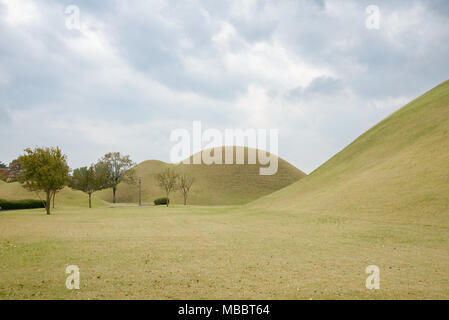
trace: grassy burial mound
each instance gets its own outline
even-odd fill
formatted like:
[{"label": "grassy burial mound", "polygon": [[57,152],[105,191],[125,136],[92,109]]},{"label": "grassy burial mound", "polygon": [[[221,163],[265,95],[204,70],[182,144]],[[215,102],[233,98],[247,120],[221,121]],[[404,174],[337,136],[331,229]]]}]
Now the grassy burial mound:
[{"label": "grassy burial mound", "polygon": [[[39,200],[39,196],[45,201],[45,195],[41,192],[39,195],[34,192],[31,192],[23,188],[21,184],[17,182],[12,183],[0,183],[0,199],[11,200],[17,200],[30,199]],[[73,190],[66,186],[63,190],[59,191],[56,195],[55,202],[55,206],[58,207],[66,206],[69,207],[88,207],[88,195],[80,191]],[[93,206],[103,206],[107,204],[106,202],[100,199],[96,198],[94,194],[92,201],[93,201]]]},{"label": "grassy burial mound", "polygon": [[432,217],[448,222],[449,202],[449,81],[446,81],[408,104],[373,127],[336,155],[308,176],[296,183],[250,204],[254,208],[266,208],[286,210],[292,210],[296,212],[314,212],[359,215],[367,214],[372,216],[397,217],[409,216],[415,219],[428,219]]},{"label": "grassy burial mound", "polygon": [[[165,196],[164,192],[157,186],[155,175],[170,167],[179,173],[185,173],[194,177],[195,181],[189,194],[188,204],[203,205],[233,205],[244,204],[271,193],[284,187],[304,177],[304,173],[283,159],[278,158],[278,172],[273,175],[259,175],[259,170],[261,166],[258,161],[254,164],[247,164],[248,148],[238,147],[226,147],[226,149],[233,148],[234,160],[237,149],[244,150],[245,164],[192,164],[195,155],[190,157],[190,164],[171,164],[155,160],[144,161],[135,167],[136,175],[142,177],[142,198],[144,202],[152,203],[154,199]],[[123,183],[118,186],[117,196],[118,202],[138,202],[137,186]],[[108,189],[98,192],[97,196],[106,201],[112,201],[112,191]],[[183,203],[182,193],[176,192],[170,196],[172,203]],[[221,147],[223,160],[226,152],[225,147]]]}]

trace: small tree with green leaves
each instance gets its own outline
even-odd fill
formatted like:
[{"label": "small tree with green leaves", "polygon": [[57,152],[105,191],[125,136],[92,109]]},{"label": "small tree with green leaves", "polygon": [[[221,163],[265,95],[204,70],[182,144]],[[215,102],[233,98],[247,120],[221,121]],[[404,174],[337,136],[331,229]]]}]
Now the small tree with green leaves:
[{"label": "small tree with green leaves", "polygon": [[186,174],[183,174],[179,176],[178,183],[178,188],[181,192],[183,194],[184,200],[184,205],[188,204],[187,203],[187,200],[188,194],[195,180],[194,177],[190,176]]},{"label": "small tree with green leaves", "polygon": [[[177,189],[178,174],[174,171],[169,168],[166,171],[159,173],[156,177],[159,187],[164,190],[166,194],[166,198],[169,200],[169,194]],[[165,204],[169,207],[169,201]]]},{"label": "small tree with green leaves", "polygon": [[50,215],[50,202],[52,194],[68,183],[68,179],[69,167],[66,160],[66,157],[57,146],[56,148],[50,147],[40,147],[33,150],[29,148],[25,149],[25,154],[18,158],[22,170],[18,174],[18,179],[24,186],[28,190],[37,192],[41,191],[45,192],[46,196],[45,208],[46,208],[47,215]]},{"label": "small tree with green leaves", "polygon": [[118,152],[109,152],[98,161],[108,167],[108,180],[107,187],[112,188],[113,194],[113,203],[116,203],[116,195],[117,187],[120,182],[131,183],[129,184],[136,183],[136,178],[134,169],[132,168],[135,164],[130,158],[128,154],[123,156]]},{"label": "small tree with green leaves", "polygon": [[74,170],[71,179],[70,185],[73,189],[80,190],[88,194],[89,198],[89,208],[92,208],[92,194],[96,191],[104,189],[108,187],[109,177],[109,167],[101,162],[97,162],[99,163],[93,164],[89,167],[82,167]]}]

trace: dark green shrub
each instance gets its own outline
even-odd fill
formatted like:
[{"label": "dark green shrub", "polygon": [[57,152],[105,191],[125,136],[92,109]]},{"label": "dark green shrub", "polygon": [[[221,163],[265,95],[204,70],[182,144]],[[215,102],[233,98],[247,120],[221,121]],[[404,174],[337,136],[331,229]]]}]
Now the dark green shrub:
[{"label": "dark green shrub", "polygon": [[154,204],[157,205],[165,205],[169,204],[170,200],[168,198],[164,197],[160,198],[159,198],[155,200],[154,199]]},{"label": "dark green shrub", "polygon": [[0,210],[11,210],[28,209],[41,208],[45,208],[45,201],[37,200],[32,200],[28,199],[24,200],[8,200],[0,199]]}]

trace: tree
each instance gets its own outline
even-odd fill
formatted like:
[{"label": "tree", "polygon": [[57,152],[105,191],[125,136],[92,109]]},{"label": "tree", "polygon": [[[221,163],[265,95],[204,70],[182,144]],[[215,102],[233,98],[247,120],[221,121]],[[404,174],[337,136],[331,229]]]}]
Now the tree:
[{"label": "tree", "polygon": [[8,170],[1,168],[0,169],[0,180],[3,181],[7,182],[8,172]]},{"label": "tree", "polygon": [[25,188],[31,191],[44,191],[46,195],[45,209],[46,208],[47,215],[50,215],[50,202],[52,194],[62,187],[67,184],[68,180],[69,167],[66,160],[66,155],[62,154],[61,150],[57,147],[43,147],[41,148],[36,148],[33,150],[29,148],[25,149],[25,154],[18,158],[21,168],[18,178]]},{"label": "tree", "polygon": [[9,169],[7,178],[7,182],[9,183],[18,181],[18,177],[22,169],[21,166],[19,159],[15,159],[9,163]]},{"label": "tree", "polygon": [[83,191],[89,195],[89,208],[92,208],[92,203],[91,199],[93,192],[104,189],[108,187],[109,167],[101,162],[97,162],[99,163],[93,164],[89,167],[82,167],[74,170],[71,179],[70,186],[74,189]]},{"label": "tree", "polygon": [[111,187],[113,191],[113,203],[116,203],[116,193],[117,187],[120,182],[131,183],[136,183],[135,172],[132,168],[135,164],[130,158],[129,155],[122,156],[119,152],[111,152],[102,157],[99,161],[108,167],[108,180],[107,187]]},{"label": "tree", "polygon": [[0,180],[5,181],[6,183],[9,173],[8,167],[4,163],[0,161]]},{"label": "tree", "polygon": [[66,185],[61,185],[61,186],[57,188],[53,191],[52,198],[52,207],[54,210],[55,206],[55,197],[56,193],[63,189],[65,186]]},{"label": "tree", "polygon": [[[160,173],[156,176],[159,187],[165,191],[167,199],[169,200],[169,196],[170,192],[172,192],[176,190],[177,186],[178,174],[169,168],[165,171]],[[167,201],[167,208],[169,205],[169,201]]]},{"label": "tree", "polygon": [[182,193],[184,198],[184,205],[188,204],[187,203],[187,197],[191,187],[195,180],[194,177],[190,176],[186,174],[179,175],[178,188]]}]

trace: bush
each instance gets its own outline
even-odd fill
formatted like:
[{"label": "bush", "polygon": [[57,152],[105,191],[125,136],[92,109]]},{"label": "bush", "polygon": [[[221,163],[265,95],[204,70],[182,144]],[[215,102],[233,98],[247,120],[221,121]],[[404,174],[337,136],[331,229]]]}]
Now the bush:
[{"label": "bush", "polygon": [[37,200],[8,200],[0,199],[0,210],[11,210],[28,209],[41,208],[45,208],[45,201]]},{"label": "bush", "polygon": [[164,198],[159,198],[155,200],[154,199],[154,204],[157,205],[165,205],[169,204],[170,201],[169,198],[163,197]]}]

